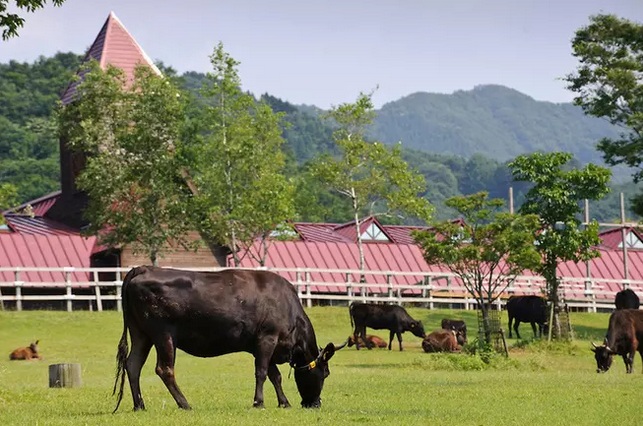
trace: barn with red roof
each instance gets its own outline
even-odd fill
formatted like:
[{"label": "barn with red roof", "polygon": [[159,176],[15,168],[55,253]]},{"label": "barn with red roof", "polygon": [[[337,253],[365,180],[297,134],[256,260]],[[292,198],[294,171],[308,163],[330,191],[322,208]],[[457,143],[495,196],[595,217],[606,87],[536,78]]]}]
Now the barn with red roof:
[{"label": "barn with red roof", "polygon": [[[294,223],[292,239],[287,241],[271,241],[264,265],[273,268],[289,268],[288,277],[294,280],[297,269],[305,271],[313,292],[344,293],[351,282],[357,282],[358,259],[357,232],[363,239],[368,282],[378,286],[383,293],[392,286],[404,286],[403,293],[418,294],[411,286],[427,280],[428,273],[435,280],[436,288],[458,294],[463,292],[457,281],[446,279],[446,271],[425,262],[420,249],[413,241],[412,231],[428,228],[419,226],[384,225],[375,216],[362,219],[358,231],[353,223]],[[84,223],[82,212],[87,203],[87,196],[75,186],[75,180],[85,164],[84,155],[70,151],[65,140],[60,140],[61,190],[3,212],[7,227],[0,233],[0,261],[2,267],[63,267],[126,266],[147,263],[146,259],[134,255],[128,247],[107,248],[97,244],[96,238],[82,235]],[[601,256],[587,263],[576,264],[570,261],[559,266],[560,276],[578,280],[578,284],[568,295],[584,298],[583,279],[589,276],[596,280],[598,290],[610,293],[619,290],[624,279],[643,282],[643,234],[636,228],[626,228],[625,239],[620,227],[602,232]],[[104,68],[110,65],[122,68],[131,81],[136,65],[148,66],[160,75],[161,73],[114,13],[110,14],[85,55],[85,61],[94,59]],[[196,252],[178,250],[161,259],[160,265],[179,267],[212,267],[226,264],[226,250],[222,247],[205,247]],[[22,278],[36,282],[49,283],[63,279],[61,273],[30,272]],[[63,105],[74,101],[78,82],[74,79],[61,93]],[[242,267],[257,267],[259,262],[246,255],[241,263]],[[535,292],[540,287],[522,288],[517,284],[511,288],[515,292]],[[3,272],[2,280],[9,281],[13,279]]]}]

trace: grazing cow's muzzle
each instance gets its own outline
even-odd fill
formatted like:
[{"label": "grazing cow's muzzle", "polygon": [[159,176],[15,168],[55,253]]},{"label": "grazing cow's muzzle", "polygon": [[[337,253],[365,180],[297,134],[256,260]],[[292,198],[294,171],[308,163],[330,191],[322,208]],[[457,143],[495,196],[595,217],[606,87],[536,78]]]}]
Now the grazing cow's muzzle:
[{"label": "grazing cow's muzzle", "polygon": [[320,408],[321,406],[321,398],[318,398],[318,399],[312,402],[305,402],[302,400],[301,404],[303,408]]}]

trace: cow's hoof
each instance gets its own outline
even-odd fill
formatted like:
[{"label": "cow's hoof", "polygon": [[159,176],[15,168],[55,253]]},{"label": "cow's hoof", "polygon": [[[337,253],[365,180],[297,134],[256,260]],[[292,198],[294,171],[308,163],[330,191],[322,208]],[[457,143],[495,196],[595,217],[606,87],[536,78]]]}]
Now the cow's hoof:
[{"label": "cow's hoof", "polygon": [[259,402],[260,401],[254,401],[253,404],[253,408],[258,408],[262,409],[264,408],[264,404],[263,401]]},{"label": "cow's hoof", "polygon": [[286,402],[284,403],[279,403],[278,408],[289,408],[292,406],[288,403],[290,402]]}]

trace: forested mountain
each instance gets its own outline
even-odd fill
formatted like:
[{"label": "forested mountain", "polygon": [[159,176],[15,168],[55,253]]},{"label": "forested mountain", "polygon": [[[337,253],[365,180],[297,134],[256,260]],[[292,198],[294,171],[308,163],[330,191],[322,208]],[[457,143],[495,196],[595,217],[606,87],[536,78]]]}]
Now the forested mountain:
[{"label": "forested mountain", "polygon": [[550,152],[555,150],[570,152],[581,162],[601,162],[601,157],[595,148],[597,141],[603,137],[613,137],[617,135],[617,129],[604,120],[586,116],[580,108],[570,104],[557,104],[539,101],[510,88],[494,85],[483,85],[468,91],[457,91],[452,94],[416,93],[386,104],[379,110],[372,133],[373,137],[386,143],[402,142],[404,146],[422,151],[457,155],[469,157],[477,153],[503,161],[511,159],[520,154],[538,151]]},{"label": "forested mountain", "polygon": [[[593,147],[600,137],[613,135],[614,129],[602,121],[586,117],[580,109],[568,104],[561,105],[536,101],[514,90],[499,86],[482,86],[473,90],[446,95],[419,93],[385,105],[378,113],[372,137],[385,142],[403,141],[405,160],[426,177],[428,187],[425,196],[436,205],[436,219],[452,218],[454,213],[444,207],[443,201],[451,196],[486,190],[494,197],[507,198],[509,187],[513,186],[517,204],[526,186],[512,182],[505,163],[516,155],[537,150],[561,150],[575,153],[579,165],[588,161],[599,162],[600,156]],[[59,188],[58,144],[53,116],[57,100],[78,67],[81,57],[72,53],[59,53],[50,59],[42,57],[31,64],[12,62],[0,65],[0,183],[8,182],[17,186],[21,203],[39,197]],[[284,130],[285,149],[289,159],[288,173],[298,181],[298,220],[315,221],[342,221],[350,219],[349,209],[314,182],[306,179],[306,162],[319,154],[333,149],[331,124],[323,118],[323,111],[313,106],[296,106],[280,99],[273,94],[265,94],[260,97],[276,111],[283,113],[287,125]],[[631,182],[615,187],[615,194],[591,206],[591,215],[603,221],[619,218],[618,191],[632,194],[637,189]],[[198,101],[204,74],[191,71],[177,77],[171,68],[161,67]],[[196,114],[202,104],[196,102],[190,110]]]}]

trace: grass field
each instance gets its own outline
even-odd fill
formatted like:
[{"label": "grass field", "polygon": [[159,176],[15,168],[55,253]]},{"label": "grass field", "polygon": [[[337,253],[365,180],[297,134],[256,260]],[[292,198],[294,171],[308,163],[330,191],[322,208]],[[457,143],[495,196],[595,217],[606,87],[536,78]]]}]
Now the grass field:
[{"label": "grass field", "polygon": [[[622,359],[616,359],[611,370],[605,374],[597,375],[589,340],[600,342],[607,326],[608,314],[573,313],[571,317],[578,339],[570,344],[547,345],[544,341],[520,344],[510,339],[510,357],[494,359],[487,365],[477,356],[458,354],[424,354],[418,338],[405,332],[405,351],[342,349],[331,361],[331,374],[322,393],[323,405],[319,410],[302,410],[294,381],[285,365],[280,366],[284,380],[284,390],[294,408],[285,410],[276,408],[276,395],[268,380],[265,385],[266,409],[252,409],[254,377],[252,356],[245,354],[235,354],[203,360],[179,352],[176,369],[177,381],[194,410],[187,412],[180,410],[153,370],[155,355],[153,350],[144,369],[141,384],[147,412],[132,412],[132,401],[128,386],[120,410],[112,415],[115,399],[111,394],[114,379],[116,346],[122,330],[121,314],[114,312],[0,312],[0,379],[0,425],[43,425],[162,425],[321,424],[336,425],[365,423],[411,425],[443,424],[456,425],[570,425],[605,425],[636,422],[639,417],[643,383],[640,358],[635,359],[635,374],[626,375]],[[318,307],[306,310],[316,329],[319,346],[332,341],[340,343],[351,333],[347,308]],[[83,387],[72,389],[52,389],[48,387],[48,365],[55,363],[81,363]],[[446,317],[466,319],[471,334],[476,328],[476,312],[408,309],[414,317],[422,320],[428,332],[439,327],[440,319]],[[39,338],[44,361],[8,361],[9,351]],[[532,336],[531,327],[522,324],[523,338]]]}]

